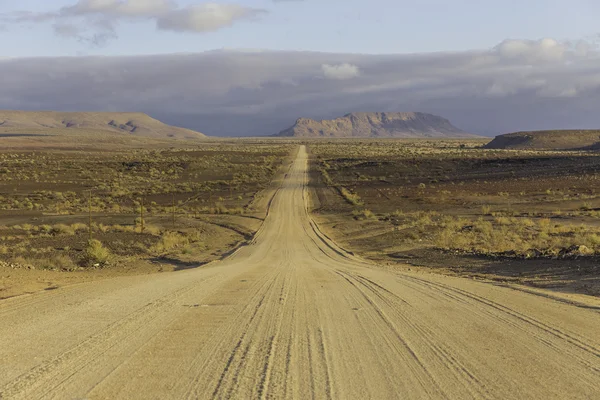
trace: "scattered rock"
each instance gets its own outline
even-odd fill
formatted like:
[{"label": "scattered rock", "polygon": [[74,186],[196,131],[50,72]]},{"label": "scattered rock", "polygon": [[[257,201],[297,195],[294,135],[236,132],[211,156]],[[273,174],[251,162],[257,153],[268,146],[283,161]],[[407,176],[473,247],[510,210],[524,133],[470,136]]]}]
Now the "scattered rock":
[{"label": "scattered rock", "polygon": [[591,249],[584,245],[574,245],[566,249],[564,249],[559,253],[559,257],[562,258],[574,257],[583,256],[590,256],[595,254],[595,252]]},{"label": "scattered rock", "polygon": [[27,265],[14,263],[12,262],[0,261],[0,267],[15,269],[22,269],[35,270],[35,267],[31,265]]}]

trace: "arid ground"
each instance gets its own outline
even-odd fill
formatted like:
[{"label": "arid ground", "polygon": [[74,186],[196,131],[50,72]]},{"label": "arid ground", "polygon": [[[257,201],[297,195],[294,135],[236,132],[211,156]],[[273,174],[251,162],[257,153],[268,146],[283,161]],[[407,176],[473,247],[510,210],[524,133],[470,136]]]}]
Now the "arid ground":
[{"label": "arid ground", "polygon": [[[293,147],[286,144],[262,144],[258,141],[242,144],[215,141],[211,143],[175,142],[168,143],[147,141],[145,147],[91,146],[84,139],[82,148],[45,147],[53,142],[43,141],[43,147],[9,149],[0,153],[0,299],[41,290],[53,290],[66,284],[120,275],[180,270],[221,258],[237,246],[251,239],[263,220],[267,204]],[[101,249],[88,249],[89,237],[102,243]]]},{"label": "arid ground", "polygon": [[[3,285],[46,278],[39,274],[69,279],[0,301],[0,398],[338,398],[343,399],[446,398],[597,398],[600,394],[600,301],[597,290],[596,254],[600,249],[600,227],[596,227],[596,154],[579,152],[511,152],[480,149],[482,141],[347,141],[307,141],[307,145],[292,141],[221,143],[190,149],[147,150],[90,154],[33,152],[3,153],[2,166],[9,169],[3,180],[5,261]],[[92,182],[92,236],[101,246],[90,246],[85,194]],[[67,256],[72,264],[47,266],[44,260]],[[67,185],[60,189],[40,188],[40,182]]]},{"label": "arid ground", "polygon": [[[331,237],[342,237],[335,226],[317,224],[309,212],[317,198],[311,194],[307,151],[303,145],[280,179],[273,182],[274,194],[266,203],[267,215],[250,242],[222,260],[176,272],[118,277],[63,287],[0,301],[0,393],[2,398],[17,399],[56,398],[358,398],[530,398],[535,399],[596,398],[600,393],[600,343],[598,339],[600,299],[580,294],[565,299],[541,289],[528,291],[418,270],[375,264],[342,248]],[[497,211],[505,205],[494,204],[491,196],[485,201]],[[324,147],[312,146],[313,155],[323,153]],[[339,189],[345,198],[363,202]]]},{"label": "arid ground", "polygon": [[560,294],[579,293],[600,296],[600,160],[596,152],[512,150],[481,150],[482,141],[365,141],[322,141],[311,144],[312,161],[311,180],[315,202],[313,214],[323,228],[342,246],[377,262],[399,267],[407,264],[431,271],[493,281],[497,284],[523,284],[531,287],[551,289]]}]

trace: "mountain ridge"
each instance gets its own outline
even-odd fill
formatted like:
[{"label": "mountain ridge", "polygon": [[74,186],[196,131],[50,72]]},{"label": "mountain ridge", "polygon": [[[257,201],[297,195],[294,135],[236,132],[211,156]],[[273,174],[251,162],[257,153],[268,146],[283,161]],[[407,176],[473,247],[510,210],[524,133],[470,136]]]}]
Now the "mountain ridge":
[{"label": "mountain ridge", "polygon": [[104,133],[121,134],[152,138],[200,139],[207,137],[199,132],[166,124],[142,112],[75,112],[39,111],[0,110],[0,130],[4,132],[42,131],[46,132],[55,130],[62,133],[75,134],[79,131],[95,131]]}]

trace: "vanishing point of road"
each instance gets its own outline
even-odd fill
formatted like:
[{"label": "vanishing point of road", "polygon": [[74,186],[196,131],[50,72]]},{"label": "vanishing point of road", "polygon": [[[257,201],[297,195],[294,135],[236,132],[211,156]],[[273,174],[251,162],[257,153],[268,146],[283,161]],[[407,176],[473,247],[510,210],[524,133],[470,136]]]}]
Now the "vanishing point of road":
[{"label": "vanishing point of road", "polygon": [[201,268],[174,273],[116,278],[0,301],[0,399],[244,399],[281,398],[306,399],[461,399],[480,398],[513,399],[600,399],[600,307],[575,305],[547,297],[466,279],[420,273],[391,271],[368,263],[344,251],[320,231],[307,212],[307,155],[303,146],[271,204],[269,214],[254,240],[225,260]]}]

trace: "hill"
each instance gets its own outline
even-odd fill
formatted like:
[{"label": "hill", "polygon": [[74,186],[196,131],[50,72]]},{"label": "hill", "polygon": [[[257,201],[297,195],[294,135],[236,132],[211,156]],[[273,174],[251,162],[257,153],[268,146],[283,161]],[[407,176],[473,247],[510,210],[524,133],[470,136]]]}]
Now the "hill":
[{"label": "hill", "polygon": [[274,136],[287,137],[330,137],[354,137],[365,138],[369,137],[388,138],[459,138],[476,137],[476,135],[469,134],[452,125],[449,120],[431,114],[421,113],[383,113],[352,113],[333,120],[323,120],[319,121],[305,118],[298,119],[295,125]]},{"label": "hill", "polygon": [[558,130],[556,131],[546,131],[518,132],[501,135],[496,137],[488,144],[483,147],[491,149],[531,149],[560,150],[571,150],[600,149],[600,130]]},{"label": "hill", "polygon": [[206,137],[198,132],[165,124],[143,113],[78,112],[28,111],[0,111],[0,131],[4,136],[8,134],[17,136],[41,133],[52,135],[72,135],[93,133],[98,134],[124,134],[144,138],[165,139],[169,138],[186,139],[196,139]]}]

